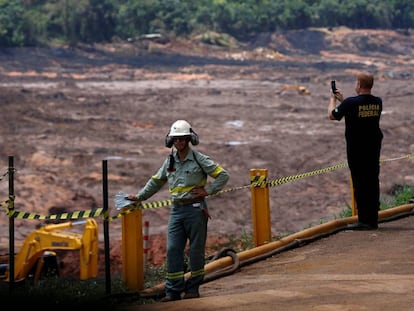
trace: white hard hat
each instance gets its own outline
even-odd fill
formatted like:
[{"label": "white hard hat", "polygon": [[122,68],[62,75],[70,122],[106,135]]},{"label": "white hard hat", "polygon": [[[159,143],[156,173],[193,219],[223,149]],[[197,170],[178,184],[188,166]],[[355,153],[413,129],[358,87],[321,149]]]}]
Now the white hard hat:
[{"label": "white hard hat", "polygon": [[172,125],[169,134],[169,136],[190,136],[192,131],[191,128],[191,126],[187,121],[183,120],[176,120]]}]

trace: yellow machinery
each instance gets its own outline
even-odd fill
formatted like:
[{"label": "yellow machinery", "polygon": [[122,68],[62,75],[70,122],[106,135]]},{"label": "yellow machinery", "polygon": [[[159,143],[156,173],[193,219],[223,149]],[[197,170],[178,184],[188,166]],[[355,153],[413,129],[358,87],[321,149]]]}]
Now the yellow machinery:
[{"label": "yellow machinery", "polygon": [[[26,278],[29,274],[34,272],[34,280],[37,281],[41,273],[45,258],[56,256],[53,250],[79,250],[80,268],[80,280],[96,277],[98,270],[98,225],[94,219],[89,218],[84,220],[66,222],[58,224],[48,224],[40,228],[35,230],[27,236],[20,250],[15,258],[15,281],[20,281]],[[86,225],[83,234],[76,233],[65,230],[77,225]],[[8,269],[5,276],[8,281]]]}]

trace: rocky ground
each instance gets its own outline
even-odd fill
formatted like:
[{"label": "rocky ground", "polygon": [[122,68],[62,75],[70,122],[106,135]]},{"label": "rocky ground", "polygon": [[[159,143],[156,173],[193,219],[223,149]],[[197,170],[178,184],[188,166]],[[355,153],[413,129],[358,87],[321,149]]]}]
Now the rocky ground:
[{"label": "rocky ground", "polygon": [[[302,30],[259,35],[251,40],[231,47],[212,46],[193,39],[184,40],[144,41],[111,45],[70,48],[38,48],[0,49],[0,101],[2,109],[0,132],[2,143],[0,151],[0,165],[7,173],[8,157],[13,156],[16,171],[14,185],[16,210],[41,214],[51,214],[103,207],[102,165],[107,160],[110,215],[117,215],[112,200],[119,191],[135,193],[158,168],[170,150],[164,147],[164,138],[175,119],[187,119],[201,138],[196,149],[209,155],[224,166],[231,176],[226,193],[208,199],[212,218],[209,225],[211,253],[220,243],[252,235],[252,227],[250,190],[244,186],[250,183],[249,170],[256,168],[268,169],[269,181],[329,167],[346,161],[342,122],[328,121],[327,114],[330,80],[334,79],[347,96],[354,94],[354,74],[360,70],[371,71],[377,76],[373,92],[383,98],[384,110],[381,123],[384,134],[381,175],[381,192],[384,200],[400,184],[414,184],[413,160],[401,157],[414,153],[413,96],[414,62],[413,33],[339,28]],[[275,237],[337,217],[350,203],[348,170],[344,168],[303,178],[270,188],[271,228]],[[154,208],[143,211],[143,217],[150,222],[150,264],[163,264],[168,208]],[[110,225],[112,268],[120,272],[121,220],[115,219]],[[27,234],[38,226],[41,221],[17,219],[15,223],[16,244],[21,243]],[[8,217],[3,206],[0,212],[0,249],[2,256],[8,253]],[[0,183],[3,200],[8,198],[8,178],[4,175]],[[71,265],[72,257],[63,255],[69,275],[77,271]],[[170,198],[166,190],[152,197],[151,202]],[[102,225],[99,240],[103,241]]]}]

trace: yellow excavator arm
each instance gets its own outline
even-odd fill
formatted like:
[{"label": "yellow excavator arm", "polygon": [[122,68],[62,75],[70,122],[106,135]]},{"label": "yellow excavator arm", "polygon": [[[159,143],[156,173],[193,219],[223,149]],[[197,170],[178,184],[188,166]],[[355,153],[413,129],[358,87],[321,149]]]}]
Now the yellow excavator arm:
[{"label": "yellow excavator arm", "polygon": [[[20,250],[15,258],[15,281],[25,279],[36,263],[46,252],[57,250],[79,250],[80,266],[80,279],[86,279],[96,277],[98,270],[98,225],[94,219],[90,218],[85,220],[73,221],[57,224],[48,224],[34,231],[27,236]],[[83,234],[67,231],[77,225],[86,225]]]}]

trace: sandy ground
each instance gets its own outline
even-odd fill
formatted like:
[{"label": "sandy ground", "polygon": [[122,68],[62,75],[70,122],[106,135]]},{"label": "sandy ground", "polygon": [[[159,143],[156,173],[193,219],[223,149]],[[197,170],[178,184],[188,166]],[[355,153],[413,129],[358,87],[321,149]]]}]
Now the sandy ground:
[{"label": "sandy ground", "polygon": [[[13,156],[15,168],[15,209],[32,213],[49,214],[92,209],[103,205],[102,165],[107,160],[110,214],[116,215],[112,199],[119,191],[134,193],[153,175],[170,151],[164,147],[164,139],[172,122],[179,118],[188,120],[200,137],[200,144],[196,149],[209,155],[225,167],[231,174],[226,193],[208,199],[212,219],[209,225],[210,244],[215,245],[229,239],[252,235],[252,229],[250,189],[243,187],[250,184],[249,170],[256,168],[267,169],[269,181],[322,169],[345,162],[344,123],[328,121],[327,112],[330,79],[334,79],[347,96],[354,94],[354,75],[357,70],[370,70],[377,76],[373,92],[383,98],[384,110],[381,124],[384,134],[381,175],[381,192],[384,200],[398,185],[414,183],[413,159],[404,157],[414,153],[414,133],[412,99],[414,41],[411,34],[385,31],[356,31],[340,28],[333,31],[321,30],[296,31],[288,33],[264,34],[234,49],[204,45],[198,42],[181,41],[164,43],[140,42],[125,45],[46,49],[0,49],[0,100],[2,108],[0,133],[1,137],[0,162],[3,172],[7,171],[9,156]],[[308,176],[270,188],[271,228],[275,238],[337,217],[350,203],[348,170],[344,168],[313,176]],[[163,264],[164,235],[168,217],[168,208],[153,208],[143,212],[144,219],[150,222],[150,263]],[[119,272],[120,256],[121,222],[117,219],[110,224],[112,268]],[[20,243],[29,232],[39,225],[39,221],[17,219],[15,229],[16,242]],[[8,238],[8,219],[4,207],[0,211],[0,247],[2,255],[7,254]],[[8,178],[2,178],[0,186],[4,201],[8,195]],[[151,202],[170,198],[166,190],[151,198]],[[72,259],[62,258],[69,265]]]}]

